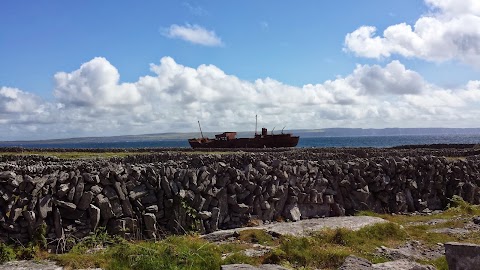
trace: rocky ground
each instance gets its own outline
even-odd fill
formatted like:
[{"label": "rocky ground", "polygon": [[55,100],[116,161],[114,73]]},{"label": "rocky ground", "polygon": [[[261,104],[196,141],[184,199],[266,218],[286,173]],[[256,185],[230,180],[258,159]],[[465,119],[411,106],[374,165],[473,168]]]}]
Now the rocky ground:
[{"label": "rocky ground", "polygon": [[[276,244],[268,245],[256,243],[250,239],[246,240],[241,238],[241,231],[262,230],[271,235],[274,239],[286,235],[301,237],[327,229],[345,228],[351,230],[357,230],[363,227],[379,223],[392,222],[378,217],[362,216],[351,216],[349,217],[332,217],[304,220],[296,222],[277,222],[228,230],[219,231],[201,236],[212,243],[219,244],[231,243],[244,246],[244,254],[249,257],[261,257],[272,251]],[[378,247],[373,253],[389,261],[382,263],[372,263],[367,260],[353,255],[346,258],[344,263],[339,269],[345,270],[382,269],[407,270],[429,270],[438,269],[433,266],[419,263],[435,260],[445,255],[445,250],[442,242],[433,245],[421,239],[416,240],[413,236],[401,245],[387,247],[388,243]],[[468,236],[480,233],[480,217],[455,216],[448,219],[435,217],[443,213],[438,212],[434,214],[421,214],[405,216],[402,226],[406,229],[424,226],[431,227],[428,231],[438,236],[453,237],[468,240]],[[59,270],[66,269],[52,261],[13,261],[0,265],[0,270],[25,270],[29,269],[52,270]],[[260,265],[236,264],[222,266],[221,270],[259,270],[292,269],[292,266],[283,266],[271,264]],[[423,221],[408,221],[422,216]],[[400,216],[389,216],[394,219]],[[224,254],[225,258],[230,254]]]},{"label": "rocky ground", "polygon": [[[212,232],[202,237],[215,244],[233,243],[245,247],[244,256],[261,259],[277,248],[278,242],[260,243],[241,237],[242,231],[263,230],[276,240],[288,235],[303,237],[326,228],[334,229],[340,226],[353,230],[369,224],[388,221],[398,223],[408,232],[408,239],[401,243],[382,243],[368,255],[389,261],[373,263],[357,257],[348,257],[342,269],[435,269],[430,266],[418,266],[444,257],[444,246],[445,241],[480,242],[480,220],[471,213],[445,214],[440,211],[447,207],[454,195],[472,204],[480,203],[480,149],[474,146],[444,147],[408,147],[392,149],[348,148],[343,149],[249,150],[232,153],[199,153],[194,155],[176,151],[160,152],[99,160],[70,160],[52,156],[22,155],[0,155],[0,224],[4,230],[0,232],[0,239],[13,239],[26,244],[41,224],[46,224],[48,239],[61,240],[71,234],[79,239],[91,233],[100,225],[109,227],[110,232],[120,234],[139,232],[138,236],[155,239],[162,229],[178,232],[200,219],[200,232]],[[16,261],[1,265],[0,269],[62,269],[51,262]],[[381,217],[347,216],[362,210],[384,213]],[[227,266],[222,269],[256,269],[242,264]],[[273,265],[264,265],[262,269],[283,269]],[[232,230],[214,231],[234,227]],[[286,220],[297,222],[276,222]]]}]

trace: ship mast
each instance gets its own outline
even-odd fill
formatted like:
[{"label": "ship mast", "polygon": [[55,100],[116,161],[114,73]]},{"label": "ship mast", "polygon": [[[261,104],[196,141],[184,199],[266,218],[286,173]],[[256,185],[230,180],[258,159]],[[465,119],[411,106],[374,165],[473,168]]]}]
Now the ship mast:
[{"label": "ship mast", "polygon": [[203,140],[204,137],[201,127],[199,120],[198,122],[199,127],[201,134]]},{"label": "ship mast", "polygon": [[255,131],[255,135],[257,135],[257,116],[256,114],[256,118]]}]

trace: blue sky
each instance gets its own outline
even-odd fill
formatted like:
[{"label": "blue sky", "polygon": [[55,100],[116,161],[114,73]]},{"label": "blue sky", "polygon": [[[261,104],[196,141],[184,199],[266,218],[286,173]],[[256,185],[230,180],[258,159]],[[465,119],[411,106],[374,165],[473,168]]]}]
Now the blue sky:
[{"label": "blue sky", "polygon": [[262,121],[272,126],[285,124],[291,128],[363,127],[478,127],[480,123],[475,116],[480,100],[478,81],[480,52],[480,4],[475,0],[423,0],[309,1],[170,1],[1,1],[0,6],[0,140],[51,138],[148,133],[194,130],[198,118],[208,130],[249,130],[255,114],[259,114]]}]

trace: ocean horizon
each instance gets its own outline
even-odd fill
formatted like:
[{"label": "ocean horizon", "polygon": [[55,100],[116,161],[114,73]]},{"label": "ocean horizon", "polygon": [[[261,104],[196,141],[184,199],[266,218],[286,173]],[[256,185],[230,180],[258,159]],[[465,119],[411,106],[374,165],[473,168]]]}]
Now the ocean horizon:
[{"label": "ocean horizon", "polygon": [[[306,137],[300,138],[297,148],[303,148],[346,147],[371,147],[375,148],[392,147],[406,145],[452,144],[480,144],[480,134],[444,134],[440,135],[399,135],[377,136],[330,136]],[[99,141],[78,142],[64,141],[60,140],[42,141],[0,142],[0,147],[46,148],[68,148],[66,149],[81,148],[105,149],[112,148],[190,148],[187,139],[163,139],[138,141],[130,140],[108,141],[101,141],[101,138],[97,138]]]}]

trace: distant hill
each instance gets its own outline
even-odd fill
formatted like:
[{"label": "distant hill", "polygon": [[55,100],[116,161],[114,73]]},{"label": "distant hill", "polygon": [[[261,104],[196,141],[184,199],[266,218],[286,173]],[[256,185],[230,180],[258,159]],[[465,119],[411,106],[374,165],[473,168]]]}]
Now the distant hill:
[{"label": "distant hill", "polygon": [[453,135],[457,134],[470,135],[480,134],[480,128],[395,128],[373,129],[351,128],[326,128],[328,129],[308,130],[294,130],[293,133],[302,137],[340,137],[363,136],[397,136],[420,135]]},{"label": "distant hill", "polygon": [[[309,130],[305,129],[293,130],[285,130],[284,133],[292,133],[302,138],[321,137],[346,137],[369,136],[389,136],[428,135],[453,135],[457,134],[470,135],[480,135],[480,128],[396,128],[374,129],[350,128],[327,128],[325,129],[319,129]],[[139,142],[165,140],[187,140],[188,138],[199,137],[199,132],[192,132],[188,133],[167,133],[117,136],[103,137],[93,137],[71,138],[47,140],[25,141],[6,141],[0,142],[4,146],[34,143],[51,144],[70,143],[100,143],[123,142]],[[254,133],[253,131],[237,132],[237,137],[252,137]],[[212,137],[222,132],[204,132],[204,137]],[[277,134],[281,132],[276,130],[273,132]]]}]

